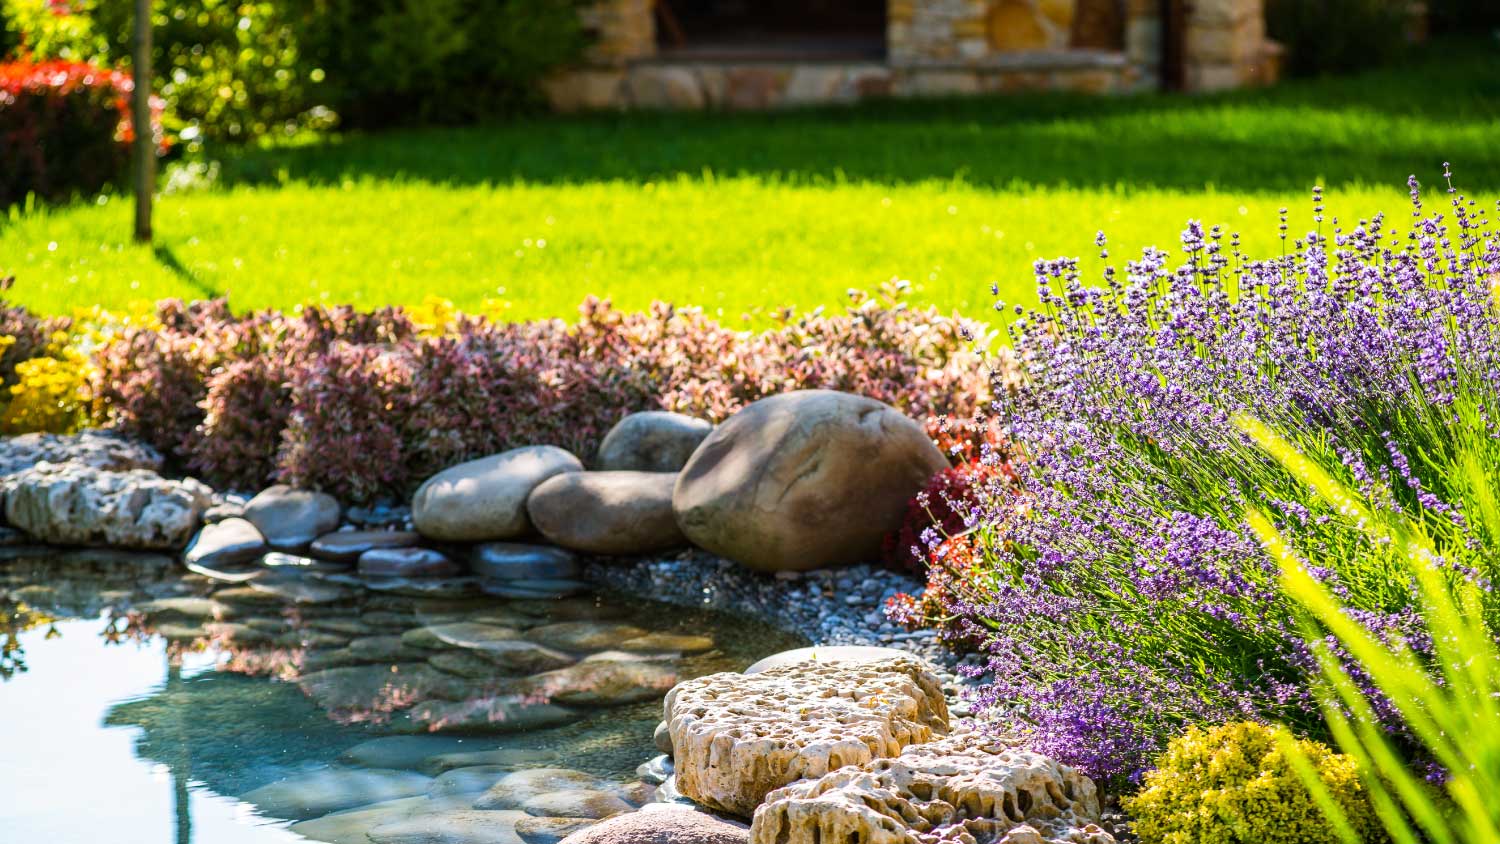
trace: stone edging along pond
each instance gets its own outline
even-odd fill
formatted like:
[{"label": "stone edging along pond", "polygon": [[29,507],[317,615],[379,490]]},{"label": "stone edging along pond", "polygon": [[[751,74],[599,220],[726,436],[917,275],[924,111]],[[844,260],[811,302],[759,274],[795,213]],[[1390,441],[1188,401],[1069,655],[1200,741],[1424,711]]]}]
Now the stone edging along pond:
[{"label": "stone edging along pond", "polygon": [[[946,461],[918,425],[880,402],[830,391],[801,391],[762,399],[715,427],[671,413],[627,416],[607,438],[591,472],[572,454],[546,445],[518,449],[445,469],[417,490],[411,507],[345,508],[325,494],[275,486],[250,498],[218,494],[193,480],[164,479],[159,455],[106,435],[12,440],[0,456],[7,521],[32,539],[58,544],[171,549],[187,544],[183,559],[192,573],[243,591],[310,605],[365,590],[420,599],[455,599],[483,594],[525,601],[560,599],[599,586],[669,603],[749,614],[800,634],[825,650],[781,656],[741,674],[718,674],[682,682],[667,697],[658,746],[677,750],[676,776],[662,783],[657,802],[683,801],[757,821],[749,833],[756,841],[808,844],[833,831],[846,841],[923,840],[938,829],[894,829],[871,810],[868,791],[877,782],[902,783],[900,817],[945,817],[984,844],[1059,841],[1105,844],[1098,796],[1086,778],[1003,739],[969,731],[951,656],[929,632],[899,632],[880,612],[887,597],[921,588],[912,578],[868,566],[885,534],[897,525],[908,501]],[[576,683],[635,676],[627,654],[609,672],[593,658],[555,672],[577,701],[594,694]],[[662,781],[672,766],[661,758],[641,767],[643,779]],[[888,646],[895,652],[828,651],[830,645]],[[537,643],[514,642],[505,650],[547,656]],[[573,835],[609,837],[608,822]],[[667,557],[660,551],[689,544],[702,548]],[[529,679],[551,689],[546,672]]]}]

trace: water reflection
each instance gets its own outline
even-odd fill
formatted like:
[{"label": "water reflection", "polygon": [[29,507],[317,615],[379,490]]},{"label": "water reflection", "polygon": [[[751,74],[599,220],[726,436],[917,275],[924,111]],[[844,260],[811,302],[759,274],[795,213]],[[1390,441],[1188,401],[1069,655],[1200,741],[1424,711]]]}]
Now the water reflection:
[{"label": "water reflection", "polygon": [[485,814],[468,807],[510,773],[558,766],[632,806],[649,797],[649,786],[631,781],[635,767],[649,756],[662,691],[682,677],[743,667],[765,652],[802,643],[737,620],[649,604],[581,599],[553,601],[384,594],[316,580],[228,586],[178,572],[169,559],[76,555],[0,560],[0,746],[8,750],[0,771],[0,824],[19,841],[199,842],[207,844],[301,840],[369,841],[361,824],[424,823],[464,833],[460,823],[524,820],[503,794],[490,800],[510,810]]}]

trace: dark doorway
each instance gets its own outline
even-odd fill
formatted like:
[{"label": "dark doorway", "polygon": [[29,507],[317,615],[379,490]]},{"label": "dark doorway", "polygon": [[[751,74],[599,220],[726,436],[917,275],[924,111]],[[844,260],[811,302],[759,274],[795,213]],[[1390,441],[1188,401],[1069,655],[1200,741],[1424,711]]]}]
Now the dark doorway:
[{"label": "dark doorway", "polygon": [[675,57],[752,60],[811,59],[880,59],[885,55],[886,0],[656,0],[657,31],[660,50]]}]

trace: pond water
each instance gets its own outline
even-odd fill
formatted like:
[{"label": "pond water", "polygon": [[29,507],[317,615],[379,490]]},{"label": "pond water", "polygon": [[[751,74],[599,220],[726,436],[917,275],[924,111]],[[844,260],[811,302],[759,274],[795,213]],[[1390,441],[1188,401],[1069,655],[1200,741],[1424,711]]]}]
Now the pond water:
[{"label": "pond water", "polygon": [[[651,756],[663,692],[679,679],[743,668],[765,654],[806,643],[758,622],[614,596],[586,596],[553,601],[379,593],[305,578],[231,586],[184,573],[169,558],[84,552],[43,557],[12,552],[0,566],[0,839],[26,844],[109,841],[113,844],[245,844],[301,840],[376,841],[375,829],[389,841],[466,840],[477,799],[518,818],[530,773],[494,785],[511,773],[563,767],[578,772],[567,786],[608,792],[635,806],[651,796],[634,771]],[[430,833],[412,819],[433,818]]]}]

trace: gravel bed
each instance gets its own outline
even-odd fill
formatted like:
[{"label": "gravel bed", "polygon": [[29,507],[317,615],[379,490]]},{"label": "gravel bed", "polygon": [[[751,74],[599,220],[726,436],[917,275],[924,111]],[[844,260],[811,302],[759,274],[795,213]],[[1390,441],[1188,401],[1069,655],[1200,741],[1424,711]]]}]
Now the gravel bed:
[{"label": "gravel bed", "polygon": [[671,557],[630,560],[599,560],[588,563],[584,577],[595,584],[675,605],[703,607],[751,616],[807,638],[814,645],[873,645],[903,650],[925,658],[937,668],[954,715],[965,718],[970,710],[961,696],[962,689],[976,681],[958,676],[959,656],[938,641],[934,630],[907,631],[884,617],[885,602],[899,592],[920,593],[924,584],[911,576],[870,565],[799,573],[761,574],[706,552],[695,550]]}]

